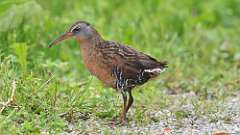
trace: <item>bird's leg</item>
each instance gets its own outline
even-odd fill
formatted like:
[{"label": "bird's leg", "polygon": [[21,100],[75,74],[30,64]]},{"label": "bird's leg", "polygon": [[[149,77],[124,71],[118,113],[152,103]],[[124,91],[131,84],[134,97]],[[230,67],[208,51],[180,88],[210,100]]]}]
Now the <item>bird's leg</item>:
[{"label": "bird's leg", "polygon": [[133,103],[134,101],[131,90],[128,91],[129,95],[128,104],[127,103],[126,114]]},{"label": "bird's leg", "polygon": [[123,105],[121,116],[121,124],[125,124],[126,120],[127,106],[127,98],[126,89],[126,85],[127,81],[125,79],[123,75],[123,73],[121,69],[117,67],[115,67],[113,71],[113,73],[116,77],[116,88],[121,92],[123,99],[124,104]]},{"label": "bird's leg", "polygon": [[122,90],[121,92],[123,99],[124,104],[123,105],[121,117],[121,123],[125,123],[126,122],[126,118],[127,106],[127,96],[126,92]]}]

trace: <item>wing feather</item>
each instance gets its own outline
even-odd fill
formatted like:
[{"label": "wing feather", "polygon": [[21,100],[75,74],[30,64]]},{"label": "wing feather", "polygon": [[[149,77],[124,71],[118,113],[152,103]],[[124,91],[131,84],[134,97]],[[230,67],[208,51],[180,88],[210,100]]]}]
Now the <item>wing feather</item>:
[{"label": "wing feather", "polygon": [[[103,46],[100,47],[100,51],[102,51],[105,56],[105,59],[112,59],[107,61],[112,61],[112,63],[109,63],[109,66],[113,68],[114,67],[118,67],[122,69],[123,71],[123,73],[126,78],[135,79],[144,71],[146,71],[154,69],[162,69],[166,68],[166,63],[164,62],[160,62],[148,55],[137,51],[128,46],[123,45],[119,43],[111,41],[106,41]],[[151,75],[153,77],[160,73],[153,72],[149,72],[147,76]],[[156,71],[158,70],[154,70],[152,71]]]}]

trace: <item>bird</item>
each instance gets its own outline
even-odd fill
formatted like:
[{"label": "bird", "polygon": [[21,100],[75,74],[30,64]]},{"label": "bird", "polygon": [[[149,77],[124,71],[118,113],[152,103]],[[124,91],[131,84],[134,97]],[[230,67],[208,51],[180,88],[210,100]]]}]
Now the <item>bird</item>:
[{"label": "bird", "polygon": [[91,74],[95,76],[107,86],[116,89],[117,92],[121,93],[123,101],[123,105],[122,110],[120,116],[120,123],[126,123],[127,119],[126,115],[133,103],[134,99],[132,94],[132,90],[137,86],[143,85],[150,80],[157,77],[158,75],[166,70],[168,66],[166,61],[159,61],[149,55],[142,52],[136,50],[127,45],[114,41],[104,39],[94,27],[93,25],[86,21],[76,21],[65,33],[61,35],[50,43],[48,47],[58,44],[64,40],[71,38],[75,38],[80,44],[80,52],[82,56],[84,64]]}]

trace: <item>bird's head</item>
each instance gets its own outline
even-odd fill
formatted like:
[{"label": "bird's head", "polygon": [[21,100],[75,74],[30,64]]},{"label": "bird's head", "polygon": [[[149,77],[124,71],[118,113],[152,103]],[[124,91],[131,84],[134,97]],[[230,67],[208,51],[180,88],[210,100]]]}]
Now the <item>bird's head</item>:
[{"label": "bird's head", "polygon": [[99,36],[100,38],[100,36],[97,32],[88,22],[83,21],[79,21],[77,22],[73,25],[71,27],[68,31],[60,36],[56,39],[50,43],[48,47],[50,47],[61,42],[62,41],[68,39],[72,37],[74,37],[81,42],[81,41],[85,41],[90,40],[95,37]]}]

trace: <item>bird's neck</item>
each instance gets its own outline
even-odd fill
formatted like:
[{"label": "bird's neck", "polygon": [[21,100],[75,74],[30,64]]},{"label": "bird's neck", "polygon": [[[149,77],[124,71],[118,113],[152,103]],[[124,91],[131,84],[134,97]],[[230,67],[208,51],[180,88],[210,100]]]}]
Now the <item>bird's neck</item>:
[{"label": "bird's neck", "polygon": [[94,36],[91,40],[91,43],[94,48],[96,48],[100,46],[101,46],[101,45],[104,41],[104,40],[100,35],[96,35],[98,36]]},{"label": "bird's neck", "polygon": [[89,55],[89,56],[95,53],[100,46],[101,46],[104,41],[104,40],[100,35],[96,35],[96,36],[91,37],[93,38],[82,40],[84,39],[78,39],[77,37],[77,39],[80,43],[80,47],[82,54],[83,52],[85,56]]}]

